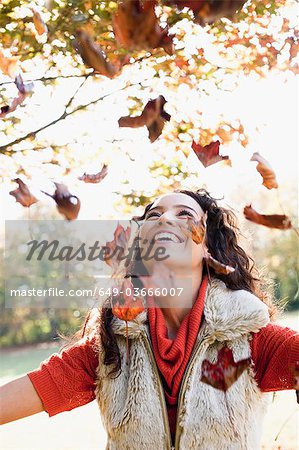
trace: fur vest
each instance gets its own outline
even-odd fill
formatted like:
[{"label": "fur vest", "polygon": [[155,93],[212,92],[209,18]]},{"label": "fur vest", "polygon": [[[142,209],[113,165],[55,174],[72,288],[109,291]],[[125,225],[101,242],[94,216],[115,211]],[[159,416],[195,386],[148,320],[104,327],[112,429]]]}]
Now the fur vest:
[{"label": "fur vest", "polygon": [[215,363],[219,349],[225,344],[232,349],[235,361],[250,357],[250,342],[252,332],[257,332],[269,322],[268,308],[258,297],[244,290],[229,290],[221,280],[214,278],[208,284],[205,302],[203,319],[198,336],[183,378],[179,394],[175,442],[172,447],[163,387],[150,342],[149,328],[146,310],[139,314],[134,321],[128,323],[128,331],[130,350],[129,365],[126,360],[126,322],[114,317],[112,325],[120,349],[122,369],[120,376],[112,380],[107,375],[111,368],[102,363],[103,355],[100,348],[96,385],[96,395],[108,441],[106,450],[259,450],[263,416],[269,401],[269,394],[262,393],[254,378],[254,368],[252,364],[225,393],[200,381],[202,360],[207,359]]}]

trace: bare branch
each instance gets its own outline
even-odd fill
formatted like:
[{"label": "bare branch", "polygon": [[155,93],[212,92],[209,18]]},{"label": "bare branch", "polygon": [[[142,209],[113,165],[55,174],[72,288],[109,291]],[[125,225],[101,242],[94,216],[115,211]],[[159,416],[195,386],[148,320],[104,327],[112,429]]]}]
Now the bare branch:
[{"label": "bare branch", "polygon": [[31,137],[35,137],[36,134],[54,125],[60,121],[70,116],[75,113],[101,101],[110,96],[118,92],[120,92],[126,89],[137,85],[141,85],[146,80],[137,83],[127,84],[121,88],[109,93],[102,96],[84,105],[80,105],[69,112],[67,112],[68,107],[69,107],[78,91],[82,86],[85,81],[77,88],[75,92],[70,99],[65,107],[64,111],[59,117],[47,124],[33,131],[31,131],[25,135],[10,142],[0,147],[0,153],[6,154],[6,155],[14,153],[13,149],[8,150],[8,148],[13,146]]}]

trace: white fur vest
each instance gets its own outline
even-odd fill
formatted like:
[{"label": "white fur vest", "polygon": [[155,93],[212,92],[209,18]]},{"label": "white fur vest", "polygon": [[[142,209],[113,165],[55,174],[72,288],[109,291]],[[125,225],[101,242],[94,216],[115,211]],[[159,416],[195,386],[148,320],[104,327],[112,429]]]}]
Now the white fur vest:
[{"label": "white fur vest", "polygon": [[101,351],[97,373],[96,396],[108,437],[107,450],[259,450],[260,444],[262,421],[268,402],[269,395],[261,392],[254,378],[254,367],[251,365],[228,390],[226,396],[223,392],[200,381],[202,360],[207,359],[215,363],[220,348],[225,344],[232,349],[235,361],[250,357],[250,342],[252,332],[257,332],[269,322],[268,308],[258,297],[244,290],[229,290],[222,281],[214,278],[209,282],[205,299],[204,316],[193,351],[182,381],[179,397],[175,444],[172,448],[163,388],[150,343],[149,329],[146,310],[138,315],[134,321],[128,323],[130,350],[130,361],[127,365],[126,356],[125,321],[113,318],[112,326],[120,349],[122,369],[120,376],[113,380],[106,375],[112,368],[104,365],[102,361],[103,355]]}]

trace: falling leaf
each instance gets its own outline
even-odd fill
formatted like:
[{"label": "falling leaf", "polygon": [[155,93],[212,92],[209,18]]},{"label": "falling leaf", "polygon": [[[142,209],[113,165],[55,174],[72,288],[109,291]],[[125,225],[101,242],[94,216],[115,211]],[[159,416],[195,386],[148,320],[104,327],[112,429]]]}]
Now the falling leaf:
[{"label": "falling leaf", "polygon": [[225,156],[219,155],[220,141],[211,142],[211,143],[205,146],[202,146],[198,143],[197,145],[194,140],[192,143],[192,148],[198,158],[204,166],[205,167],[207,167],[216,163],[220,161],[227,160],[229,159],[229,156]]},{"label": "falling leaf", "polygon": [[181,226],[182,231],[187,237],[191,237],[193,241],[197,244],[201,244],[204,240],[206,231],[207,212],[205,212],[204,216],[201,217],[199,221],[194,222],[192,219],[188,219],[187,229],[185,226]]},{"label": "falling leaf", "polygon": [[134,320],[137,315],[141,313],[144,309],[143,300],[142,302],[142,297],[134,297],[134,286],[129,278],[125,278],[121,286],[120,290],[123,301],[121,302],[118,300],[115,304],[112,310],[113,314],[121,320],[130,321]]},{"label": "falling leaf", "polygon": [[96,72],[109,78],[113,78],[118,71],[115,65],[111,64],[108,60],[106,55],[102,48],[98,44],[97,45],[85,30],[79,29],[76,33],[76,39],[74,43],[74,47],[81,57],[84,63],[89,67],[93,68]]},{"label": "falling leaf", "polygon": [[126,344],[127,362],[129,362],[129,354],[128,331],[128,321],[132,321],[145,309],[143,303],[143,299],[140,297],[136,298],[134,295],[134,286],[129,278],[125,278],[121,286],[120,292],[122,292],[112,308],[113,315],[120,319],[126,321]]},{"label": "falling leaf", "polygon": [[211,256],[209,252],[205,249],[204,254],[204,259],[206,263],[209,267],[213,268],[216,274],[221,274],[228,275],[236,270],[232,267],[230,265],[226,265],[220,262],[216,259]]},{"label": "falling leaf", "polygon": [[18,95],[12,100],[11,104],[7,105],[5,105],[1,107],[0,118],[4,117],[8,114],[16,110],[16,108],[24,102],[25,98],[31,94],[33,90],[34,85],[32,82],[28,83],[25,84],[22,78],[21,74],[20,74],[15,77],[15,83],[18,89]]},{"label": "falling leaf", "polygon": [[15,197],[17,203],[18,201],[22,206],[26,207],[30,207],[30,206],[38,201],[35,196],[31,193],[28,187],[20,178],[15,178],[17,179],[12,180],[18,184],[18,188],[14,190],[9,192],[9,194]]},{"label": "falling leaf", "polygon": [[276,214],[272,215],[268,215],[260,214],[251,207],[250,205],[244,207],[244,211],[243,212],[246,218],[247,219],[257,224],[263,225],[270,228],[284,229],[288,229],[292,228],[292,224],[289,216]]},{"label": "falling leaf", "polygon": [[245,370],[249,367],[251,362],[251,358],[246,358],[235,363],[233,355],[232,350],[225,346],[218,352],[217,362],[214,364],[207,360],[202,361],[201,376],[201,381],[215,388],[226,392],[233,383],[237,381],[237,380]]},{"label": "falling leaf", "polygon": [[94,174],[87,174],[85,173],[80,177],[78,179],[85,182],[86,183],[98,183],[102,181],[106,176],[108,173],[108,167],[105,163],[102,168],[98,173]]},{"label": "falling leaf", "polygon": [[166,103],[165,97],[161,95],[153,100],[149,100],[140,116],[134,117],[129,116],[121,117],[118,121],[119,126],[122,127],[138,128],[144,126],[145,124],[148,129],[150,141],[153,142],[161,135],[164,125],[165,121],[169,121],[171,116],[163,110]]},{"label": "falling leaf", "polygon": [[297,57],[298,56],[299,48],[299,42],[297,39],[296,41],[294,37],[288,37],[290,38],[286,39],[286,42],[290,44],[290,48],[289,50],[290,56],[290,60]]},{"label": "falling leaf", "polygon": [[76,196],[71,194],[68,190],[67,186],[61,183],[54,183],[56,187],[54,194],[52,195],[43,191],[42,192],[54,199],[55,203],[56,201],[58,211],[68,220],[72,220],[76,219],[80,210],[81,204],[80,199]]},{"label": "falling leaf", "polygon": [[223,17],[232,18],[236,12],[238,10],[242,7],[246,0],[219,0],[215,1],[207,0],[168,0],[166,4],[174,4],[180,9],[186,7],[191,9],[194,13],[195,21],[203,25],[207,23],[210,24]]},{"label": "falling leaf", "polygon": [[[121,259],[127,248],[128,244],[131,234],[131,227],[127,227],[125,231],[124,227],[120,224],[118,224],[114,232],[114,237],[112,241],[106,243],[104,247],[105,249],[105,261],[109,266],[113,268],[114,272],[118,269]],[[117,249],[121,249],[117,251]]]},{"label": "falling leaf", "polygon": [[13,79],[15,77],[19,69],[18,68],[18,59],[15,57],[6,57],[1,49],[0,50],[0,69],[4,74],[9,76]]},{"label": "falling leaf", "polygon": [[257,161],[258,163],[256,167],[257,170],[261,175],[263,179],[263,185],[267,188],[269,189],[278,188],[278,185],[275,174],[273,170],[268,161],[264,158],[257,152],[256,152],[251,156],[251,161]]},{"label": "falling leaf", "polygon": [[159,23],[155,11],[156,1],[148,0],[124,0],[118,2],[118,8],[116,12],[113,16],[112,21],[115,38],[119,46],[129,50],[150,50],[161,47],[170,55],[174,53],[173,36],[168,34],[168,27],[162,28]]},{"label": "falling leaf", "polygon": [[47,26],[44,21],[41,15],[36,9],[32,8],[34,26],[38,34],[38,35],[42,35],[48,32]]},{"label": "falling leaf", "polygon": [[28,94],[32,93],[34,85],[34,82],[24,83],[24,81],[21,74],[18,74],[15,78],[15,83],[17,87],[19,92],[22,94],[28,95]]}]

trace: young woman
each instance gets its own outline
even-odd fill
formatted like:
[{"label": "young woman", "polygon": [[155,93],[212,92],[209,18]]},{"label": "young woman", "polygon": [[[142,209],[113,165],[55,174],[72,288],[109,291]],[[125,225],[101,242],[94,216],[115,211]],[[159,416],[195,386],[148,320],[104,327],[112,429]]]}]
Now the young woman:
[{"label": "young woman", "polygon": [[[159,273],[159,264],[163,264],[174,276],[174,284],[180,288],[180,295],[155,295],[141,312],[131,321],[127,323],[114,315],[109,298],[93,324],[88,326],[84,337],[42,363],[38,369],[1,387],[1,422],[5,423],[45,410],[50,416],[81,406],[97,398],[108,440],[107,450],[171,450],[257,450],[260,445],[262,420],[268,401],[267,392],[294,388],[293,366],[299,359],[299,332],[272,323],[277,309],[273,302],[269,290],[264,288],[251,259],[238,244],[238,230],[235,217],[231,211],[218,206],[216,201],[204,189],[195,192],[183,190],[161,196],[147,206],[140,220],[139,237],[165,249],[168,257],[160,263],[152,259],[133,262],[127,272],[135,286],[142,286],[140,275]],[[236,362],[250,357],[250,365],[225,393],[201,381],[203,359],[215,363],[223,346],[231,349]],[[220,274],[211,267],[207,270],[203,244],[197,244],[186,231],[188,222],[198,223],[206,217],[206,235],[205,244],[211,256],[223,264],[236,269],[228,274]],[[14,402],[21,395],[23,402]],[[130,345],[127,353],[127,337]]]}]

